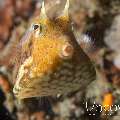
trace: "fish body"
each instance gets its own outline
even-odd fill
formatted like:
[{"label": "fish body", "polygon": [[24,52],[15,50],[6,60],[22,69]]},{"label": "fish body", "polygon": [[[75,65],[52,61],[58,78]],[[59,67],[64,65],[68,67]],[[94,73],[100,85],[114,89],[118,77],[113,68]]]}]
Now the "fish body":
[{"label": "fish body", "polygon": [[23,37],[19,46],[18,59],[17,57],[18,69],[17,76],[15,85],[13,91],[18,98],[20,99],[33,97],[44,96],[55,96],[58,94],[66,94],[80,89],[84,89],[91,81],[95,80],[96,76],[96,73],[95,68],[92,63],[90,59],[84,52],[80,47],[75,38],[73,33],[68,14],[68,8],[69,0],[67,0],[67,1],[63,15],[53,20],[51,20],[46,16],[45,12],[44,3],[42,6],[41,12],[41,16],[35,19],[31,25],[30,29],[29,27],[29,32],[27,32],[28,37]]}]

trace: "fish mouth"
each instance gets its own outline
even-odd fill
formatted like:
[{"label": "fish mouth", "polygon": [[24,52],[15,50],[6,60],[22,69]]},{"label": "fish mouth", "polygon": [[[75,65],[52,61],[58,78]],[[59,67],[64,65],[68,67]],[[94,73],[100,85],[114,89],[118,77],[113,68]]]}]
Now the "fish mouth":
[{"label": "fish mouth", "polygon": [[25,92],[25,90],[18,88],[16,86],[13,88],[13,92],[16,98],[21,99],[23,99],[32,97],[34,96],[27,96],[27,94],[25,94],[24,90]]},{"label": "fish mouth", "polygon": [[19,88],[15,86],[14,85],[13,92],[16,98],[17,97],[18,97],[20,90],[20,88]]}]

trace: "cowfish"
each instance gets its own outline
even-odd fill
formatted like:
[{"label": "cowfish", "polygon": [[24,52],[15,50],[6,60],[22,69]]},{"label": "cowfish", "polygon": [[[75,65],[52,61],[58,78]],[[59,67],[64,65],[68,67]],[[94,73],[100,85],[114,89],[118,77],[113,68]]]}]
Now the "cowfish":
[{"label": "cowfish", "polygon": [[31,24],[26,33],[21,40],[18,46],[17,58],[16,63],[17,69],[16,81],[13,90],[14,93],[17,98],[20,99],[35,97],[56,96],[59,94],[63,95],[66,94],[79,90],[84,90],[92,81],[96,79],[96,72],[95,67],[92,62],[88,55],[84,52],[75,38],[74,33],[73,35],[73,30],[68,11],[69,7],[69,0],[67,0],[66,3],[64,10],[63,9],[62,14],[57,17],[53,19],[49,19],[46,14],[44,3],[45,2],[42,3],[41,12],[40,16],[39,16],[33,20]]}]

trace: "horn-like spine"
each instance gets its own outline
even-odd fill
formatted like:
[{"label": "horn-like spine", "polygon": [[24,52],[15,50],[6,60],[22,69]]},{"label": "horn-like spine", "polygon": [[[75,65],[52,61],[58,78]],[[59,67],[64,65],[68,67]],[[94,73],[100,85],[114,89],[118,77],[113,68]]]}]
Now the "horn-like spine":
[{"label": "horn-like spine", "polygon": [[67,0],[66,3],[65,7],[63,11],[63,15],[68,16],[69,16],[69,10],[68,12],[70,4],[69,0]]},{"label": "horn-like spine", "polygon": [[47,18],[46,12],[45,9],[45,5],[44,0],[43,0],[41,9],[40,18]]}]

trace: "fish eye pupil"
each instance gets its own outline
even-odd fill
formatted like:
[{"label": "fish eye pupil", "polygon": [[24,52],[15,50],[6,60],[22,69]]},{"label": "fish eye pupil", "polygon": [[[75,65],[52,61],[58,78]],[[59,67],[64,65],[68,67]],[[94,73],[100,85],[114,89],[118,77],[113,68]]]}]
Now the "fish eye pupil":
[{"label": "fish eye pupil", "polygon": [[34,31],[35,30],[39,28],[39,25],[35,24],[33,27]]}]

